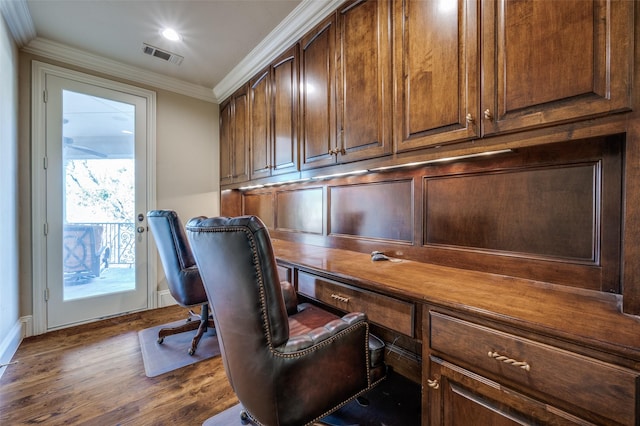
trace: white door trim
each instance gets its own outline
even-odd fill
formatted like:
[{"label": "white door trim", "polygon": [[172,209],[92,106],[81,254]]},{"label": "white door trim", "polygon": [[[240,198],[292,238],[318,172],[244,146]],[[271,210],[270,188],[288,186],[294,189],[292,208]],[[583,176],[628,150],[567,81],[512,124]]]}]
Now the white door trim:
[{"label": "white door trim", "polygon": [[[32,208],[32,269],[33,334],[38,335],[47,331],[46,276],[46,242],[44,233],[46,224],[46,194],[45,153],[46,115],[44,98],[46,75],[52,75],[127,93],[146,98],[147,113],[147,205],[150,210],[156,207],[155,191],[156,137],[155,131],[156,113],[156,93],[152,91],[33,60],[32,64],[31,137],[31,160],[32,170],[31,174]],[[147,306],[151,309],[157,307],[157,276],[157,256],[155,256],[155,244],[147,244],[148,284]]]}]

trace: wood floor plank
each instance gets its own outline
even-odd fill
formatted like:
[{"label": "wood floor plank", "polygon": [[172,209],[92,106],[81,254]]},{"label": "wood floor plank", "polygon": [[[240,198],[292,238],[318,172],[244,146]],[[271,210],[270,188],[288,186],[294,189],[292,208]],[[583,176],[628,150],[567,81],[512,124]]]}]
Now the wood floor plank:
[{"label": "wood floor plank", "polygon": [[186,310],[176,306],[127,315],[57,331],[25,339],[20,346],[12,360],[18,362],[9,366],[0,380],[0,425],[31,425],[35,424],[58,425],[197,425],[238,402],[228,382],[220,357],[209,359],[154,378],[146,377],[137,334],[139,330],[186,318]]}]

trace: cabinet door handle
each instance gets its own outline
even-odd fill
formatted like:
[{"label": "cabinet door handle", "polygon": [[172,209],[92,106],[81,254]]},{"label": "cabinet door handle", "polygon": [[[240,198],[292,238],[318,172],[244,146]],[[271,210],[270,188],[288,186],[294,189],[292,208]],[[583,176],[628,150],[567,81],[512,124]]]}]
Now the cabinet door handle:
[{"label": "cabinet door handle", "polygon": [[484,112],[484,118],[488,120],[492,120],[493,119],[493,115],[491,114],[490,109],[486,109]]},{"label": "cabinet door handle", "polygon": [[328,154],[329,155],[334,155],[338,153],[334,150],[334,149],[329,149]]},{"label": "cabinet door handle", "polygon": [[428,387],[433,388],[431,389],[435,389],[434,390],[439,388],[439,382],[437,379],[431,380],[432,379],[427,379],[427,383]]},{"label": "cabinet door handle", "polygon": [[350,302],[349,301],[349,299],[350,298],[335,294],[331,294],[331,298],[346,303]]},{"label": "cabinet door handle", "polygon": [[471,124],[472,123],[474,122],[474,119],[471,113],[467,113],[466,118],[467,123]]},{"label": "cabinet door handle", "polygon": [[523,361],[519,361],[500,354],[494,351],[489,351],[488,356],[496,360],[513,366],[518,367],[526,371],[530,371],[530,366],[527,362]]}]

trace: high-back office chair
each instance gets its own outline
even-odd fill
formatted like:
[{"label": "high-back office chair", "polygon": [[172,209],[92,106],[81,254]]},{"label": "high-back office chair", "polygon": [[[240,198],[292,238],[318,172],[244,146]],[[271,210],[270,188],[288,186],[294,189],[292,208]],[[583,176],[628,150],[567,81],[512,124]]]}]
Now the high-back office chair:
[{"label": "high-back office chair", "polygon": [[147,213],[147,220],[155,240],[161,260],[165,272],[170,293],[180,306],[189,308],[200,306],[200,321],[191,321],[192,314],[191,310],[185,323],[181,326],[161,329],[158,334],[158,343],[162,343],[166,336],[198,329],[187,352],[193,355],[202,336],[209,327],[214,327],[213,321],[209,314],[208,301],[205,290],[182,224],[175,211],[169,210],[152,210]]},{"label": "high-back office chair", "polygon": [[341,318],[309,304],[299,305],[295,312],[288,313],[280,288],[276,263],[268,232],[261,220],[253,215],[235,218],[194,218],[187,223],[187,233],[211,303],[224,365],[228,378],[244,410],[243,421],[272,426],[310,424],[324,417],[371,388],[384,378],[383,345],[381,341],[374,345],[370,343],[369,326],[364,313],[350,313]]}]

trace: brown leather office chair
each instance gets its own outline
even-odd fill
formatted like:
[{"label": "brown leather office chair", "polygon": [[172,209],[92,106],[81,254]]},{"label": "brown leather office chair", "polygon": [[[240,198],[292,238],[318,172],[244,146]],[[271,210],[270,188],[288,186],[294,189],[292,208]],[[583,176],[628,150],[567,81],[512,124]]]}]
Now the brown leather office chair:
[{"label": "brown leather office chair", "polygon": [[383,343],[369,334],[369,326],[364,313],[350,313],[341,318],[315,306],[305,303],[288,313],[280,288],[276,263],[268,231],[260,219],[253,215],[235,218],[194,218],[187,223],[187,233],[211,303],[224,365],[228,378],[244,410],[242,417],[245,422],[273,426],[312,424],[369,390],[384,378]]},{"label": "brown leather office chair", "polygon": [[191,308],[200,306],[200,321],[192,321],[193,312],[190,310],[187,320],[184,324],[177,327],[163,328],[158,333],[158,343],[162,343],[166,336],[198,329],[188,350],[189,355],[193,355],[201,338],[209,327],[214,327],[213,321],[209,314],[208,301],[201,277],[196,264],[183,227],[181,222],[175,211],[169,210],[151,210],[147,214],[148,223],[154,237],[166,276],[170,293],[180,306]]}]

